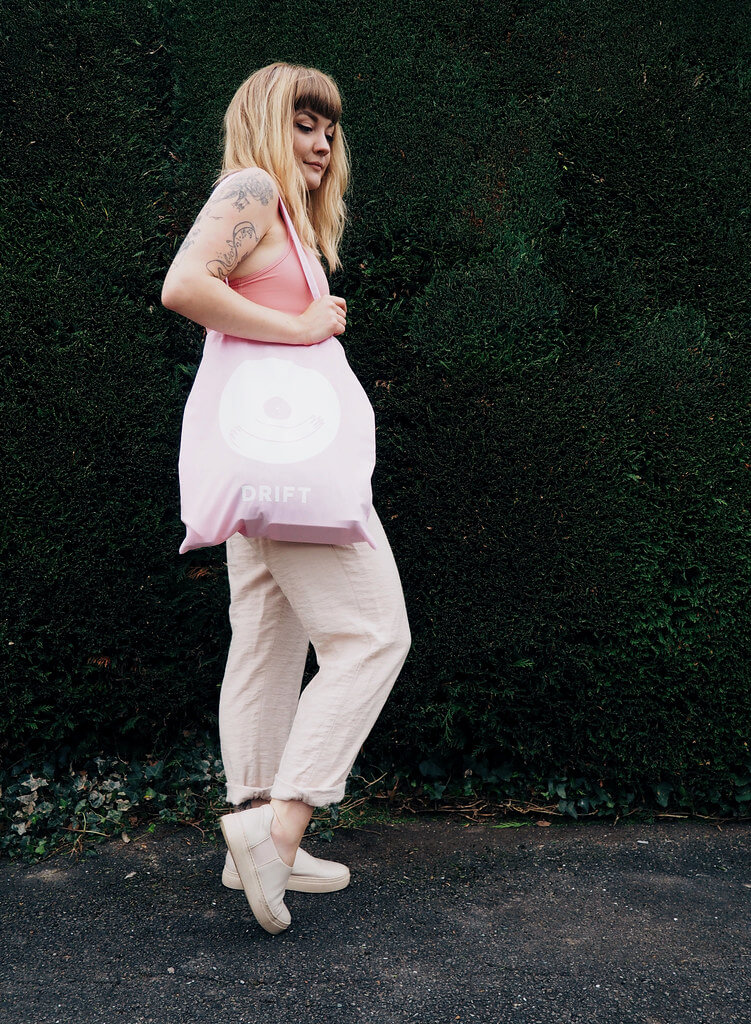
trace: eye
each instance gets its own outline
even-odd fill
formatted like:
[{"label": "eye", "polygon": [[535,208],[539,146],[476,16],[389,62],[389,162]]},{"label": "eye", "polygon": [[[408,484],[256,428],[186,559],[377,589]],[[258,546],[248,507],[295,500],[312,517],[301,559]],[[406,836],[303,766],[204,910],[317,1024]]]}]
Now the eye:
[{"label": "eye", "polygon": [[333,135],[331,136],[326,136],[327,140],[331,146],[332,143],[333,145],[334,140],[334,136]]}]

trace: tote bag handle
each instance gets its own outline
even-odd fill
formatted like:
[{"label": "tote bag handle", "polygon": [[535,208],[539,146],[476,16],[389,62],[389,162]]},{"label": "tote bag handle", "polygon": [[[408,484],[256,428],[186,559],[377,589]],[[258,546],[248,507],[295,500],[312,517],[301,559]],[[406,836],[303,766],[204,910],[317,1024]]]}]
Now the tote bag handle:
[{"label": "tote bag handle", "polygon": [[280,194],[279,201],[284,218],[295,247],[307,282],[314,300],[318,299],[321,293],[316,281],[312,273],[308,257],[303,248]]}]

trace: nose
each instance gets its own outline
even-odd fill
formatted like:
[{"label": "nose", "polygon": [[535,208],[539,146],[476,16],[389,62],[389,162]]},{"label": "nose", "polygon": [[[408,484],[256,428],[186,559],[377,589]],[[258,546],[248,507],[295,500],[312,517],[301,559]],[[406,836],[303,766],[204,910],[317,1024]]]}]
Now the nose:
[{"label": "nose", "polygon": [[323,130],[316,134],[315,145],[315,151],[318,153],[330,153],[330,144]]}]

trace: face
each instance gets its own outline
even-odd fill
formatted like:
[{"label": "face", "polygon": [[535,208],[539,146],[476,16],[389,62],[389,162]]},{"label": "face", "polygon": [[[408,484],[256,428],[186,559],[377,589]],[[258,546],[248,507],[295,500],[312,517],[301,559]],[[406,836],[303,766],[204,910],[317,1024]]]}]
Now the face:
[{"label": "face", "polygon": [[308,190],[314,190],[320,187],[330,162],[331,147],[336,129],[335,123],[327,120],[308,108],[295,111],[293,135],[295,156],[305,179]]}]

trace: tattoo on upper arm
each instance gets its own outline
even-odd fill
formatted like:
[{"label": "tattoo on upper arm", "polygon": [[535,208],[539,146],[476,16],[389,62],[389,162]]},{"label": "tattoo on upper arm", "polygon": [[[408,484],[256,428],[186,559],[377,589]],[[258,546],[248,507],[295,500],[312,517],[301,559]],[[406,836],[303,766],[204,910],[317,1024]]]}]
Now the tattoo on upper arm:
[{"label": "tattoo on upper arm", "polygon": [[175,256],[175,262],[186,253],[189,248],[194,244],[197,236],[200,232],[199,224],[200,218],[200,214],[199,217],[196,221],[188,234],[183,241]]},{"label": "tattoo on upper arm", "polygon": [[217,254],[216,258],[209,261],[206,265],[207,269],[212,276],[224,278],[234,268],[247,253],[242,251],[243,243],[252,238],[258,238],[254,225],[247,220],[236,225],[233,231],[232,239],[227,239],[226,243],[229,248],[225,252]]},{"label": "tattoo on upper arm", "polygon": [[202,223],[207,219],[221,220],[219,216],[209,214],[205,209],[200,212],[188,234],[183,241],[174,258],[175,262],[184,255],[187,250],[194,245],[201,230]]},{"label": "tattoo on upper arm", "polygon": [[[250,199],[257,199],[264,207],[273,199],[274,191],[267,179],[266,175],[250,168],[245,174],[236,175],[225,189],[219,186],[209,199],[182,243],[173,262],[177,262],[196,243],[202,225],[207,218],[217,220],[222,219],[220,215],[210,212],[228,200],[237,211],[242,211],[249,205]],[[237,223],[233,231],[233,238],[226,240],[229,248],[226,253],[218,254],[216,259],[205,264],[213,276],[222,277],[229,273],[247,253],[240,253],[239,248],[243,241],[253,237],[258,241],[256,229],[250,221]]]},{"label": "tattoo on upper arm", "polygon": [[232,205],[239,211],[244,210],[249,204],[249,198],[257,199],[266,207],[273,197],[273,189],[264,176],[250,170],[247,174],[235,176],[226,190],[222,190],[221,197],[217,197],[217,201],[222,201],[228,199],[232,201]]}]

